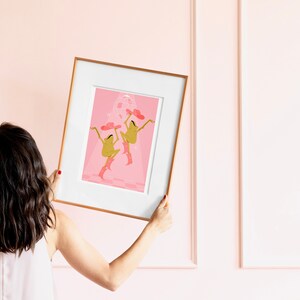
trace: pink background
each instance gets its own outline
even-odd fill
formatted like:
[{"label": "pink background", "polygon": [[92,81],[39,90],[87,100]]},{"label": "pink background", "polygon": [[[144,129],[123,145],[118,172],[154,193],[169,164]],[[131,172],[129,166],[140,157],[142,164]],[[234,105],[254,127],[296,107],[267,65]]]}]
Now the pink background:
[{"label": "pink background", "polygon": [[[102,156],[102,143],[99,139],[95,130],[85,129],[89,130],[88,141],[82,179],[106,185],[114,186],[141,192],[144,192],[150,152],[154,130],[154,126],[159,126],[159,119],[155,120],[158,106],[158,98],[127,93],[109,90],[101,88],[97,88],[95,94],[90,127],[97,127],[102,139],[104,139],[112,133],[115,141],[116,137],[114,129],[106,130],[101,130],[101,126],[111,122],[122,127],[117,130],[119,139],[114,146],[114,149],[121,149],[115,157],[111,165],[111,170],[106,170],[102,178],[98,176],[99,172],[106,162],[107,158]],[[128,160],[126,156],[123,152],[124,148],[122,142],[121,132],[126,132],[126,128],[124,122],[128,116],[126,109],[132,110],[138,109],[145,118],[142,120],[133,115],[127,120],[128,127],[132,119],[138,127],[142,127],[144,123],[150,119],[157,122],[147,124],[138,134],[137,139],[135,144],[130,144],[130,152],[132,156],[132,164],[127,165]],[[131,97],[130,102],[122,100],[125,95]]]},{"label": "pink background", "polygon": [[[111,293],[102,289],[66,266],[55,267],[54,272],[57,288],[61,299],[129,299],[218,300],[222,299],[239,300],[299,300],[300,270],[242,270],[238,268],[239,254],[238,164],[237,37],[237,0],[197,0],[197,43],[198,47],[197,66],[197,109],[198,131],[197,135],[198,169],[198,269],[138,269],[119,291]],[[42,1],[33,0],[13,2],[0,0],[0,34],[1,38],[0,57],[0,119],[13,121],[28,129],[36,139],[49,171],[56,168],[59,153],[74,55],[136,66],[186,74],[191,73],[191,40],[190,29],[191,21],[190,6],[193,1],[179,0],[79,1]],[[171,196],[174,221],[173,229],[160,238],[147,255],[149,265],[161,257],[171,256],[179,261],[185,257],[189,258],[191,253],[190,236],[190,165],[185,159],[175,159]],[[102,252],[108,257],[113,257],[126,248],[143,226],[143,222],[65,205],[56,205],[72,216],[86,237]],[[189,84],[186,97],[176,156],[190,152],[190,136],[184,133],[190,132],[190,97],[191,87]]]}]

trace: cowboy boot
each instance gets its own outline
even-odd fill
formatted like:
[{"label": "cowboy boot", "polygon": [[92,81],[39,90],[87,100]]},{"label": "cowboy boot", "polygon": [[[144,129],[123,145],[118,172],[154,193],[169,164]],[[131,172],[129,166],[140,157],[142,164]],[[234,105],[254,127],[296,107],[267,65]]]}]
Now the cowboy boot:
[{"label": "cowboy boot", "polygon": [[99,173],[99,175],[103,180],[104,178],[103,177],[106,170],[107,170],[107,166],[105,165],[104,165]]},{"label": "cowboy boot", "polygon": [[106,164],[106,167],[110,170],[112,169],[110,168],[112,163],[114,160],[113,158],[109,158]]},{"label": "cowboy boot", "polygon": [[124,149],[123,154],[127,154],[129,151],[129,149],[128,142],[124,142],[122,143],[124,147]]},{"label": "cowboy boot", "polygon": [[131,153],[127,153],[126,155],[128,160],[127,165],[133,164],[132,163],[132,157]]}]

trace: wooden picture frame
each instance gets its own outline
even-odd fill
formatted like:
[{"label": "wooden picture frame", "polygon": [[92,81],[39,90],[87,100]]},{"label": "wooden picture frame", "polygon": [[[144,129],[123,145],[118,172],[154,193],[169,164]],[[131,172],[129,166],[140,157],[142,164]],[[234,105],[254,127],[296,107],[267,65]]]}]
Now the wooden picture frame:
[{"label": "wooden picture frame", "polygon": [[149,220],[153,212],[164,195],[168,193],[181,114],[188,76],[127,66],[75,57],[67,110],[58,165],[58,169],[62,170],[60,182],[55,201],[145,220]]}]

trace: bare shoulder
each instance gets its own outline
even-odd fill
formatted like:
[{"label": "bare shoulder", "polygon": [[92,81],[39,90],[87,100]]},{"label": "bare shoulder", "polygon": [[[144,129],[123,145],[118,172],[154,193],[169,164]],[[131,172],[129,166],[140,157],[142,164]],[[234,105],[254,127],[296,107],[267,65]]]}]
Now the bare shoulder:
[{"label": "bare shoulder", "polygon": [[71,229],[76,227],[75,223],[71,220],[71,218],[66,215],[63,211],[55,209],[55,213],[56,219],[55,229],[57,234],[58,241],[59,243],[59,239],[61,239],[65,233]]},{"label": "bare shoulder", "polygon": [[68,234],[74,230],[71,228],[76,228],[75,224],[73,222],[63,211],[55,209],[55,217],[52,211],[50,211],[50,217],[52,221],[53,219],[53,225],[49,227],[47,227],[47,232],[46,230],[45,235],[47,242],[48,253],[51,260],[57,250],[59,250],[63,241]]},{"label": "bare shoulder", "polygon": [[63,211],[56,209],[55,208],[56,221],[56,225],[57,229],[58,229],[63,226],[69,222],[71,222],[71,220]]},{"label": "bare shoulder", "polygon": [[68,248],[75,240],[79,241],[82,237],[74,221],[62,211],[60,210],[55,210],[56,218],[56,249],[62,251]]}]

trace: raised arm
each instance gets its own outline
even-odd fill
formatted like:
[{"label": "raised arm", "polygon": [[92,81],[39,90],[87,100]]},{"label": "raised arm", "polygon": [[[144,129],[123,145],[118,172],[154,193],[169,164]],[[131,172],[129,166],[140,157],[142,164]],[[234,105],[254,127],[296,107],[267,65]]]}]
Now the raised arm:
[{"label": "raised arm", "polygon": [[150,119],[142,125],[138,130],[139,131],[143,129],[149,122],[154,123],[154,121]]},{"label": "raised arm", "polygon": [[131,116],[131,114],[129,114],[127,118],[124,122],[125,125],[128,130],[128,126],[127,123],[129,119]]},{"label": "raised arm", "polygon": [[95,130],[98,136],[102,143],[104,143],[103,139],[102,139],[98,130],[96,127],[90,127],[91,130]]},{"label": "raised arm", "polygon": [[109,264],[102,255],[91,245],[84,239],[75,225],[68,217],[61,212],[57,212],[58,220],[57,232],[58,230],[57,247],[71,266],[83,275],[104,288],[114,291],[126,280],[137,267],[149,249],[155,238],[162,232],[166,230],[170,227],[172,222],[167,203],[167,198],[164,198],[155,211],[151,219],[135,242],[122,254]]},{"label": "raised arm", "polygon": [[118,129],[114,128],[117,139],[114,141],[113,145],[115,145],[119,139],[118,132],[117,134],[117,130]]},{"label": "raised arm", "polygon": [[121,255],[110,263],[110,268],[111,274],[114,279],[115,288],[121,285],[132,273],[138,266],[150,248],[153,242],[158,235],[163,232],[167,230],[172,224],[172,220],[167,203],[167,196],[161,202],[154,213],[151,219],[135,242],[131,246],[128,250],[127,250]]}]

